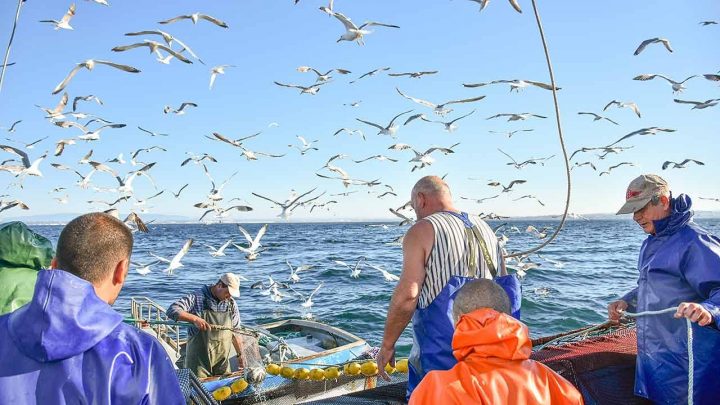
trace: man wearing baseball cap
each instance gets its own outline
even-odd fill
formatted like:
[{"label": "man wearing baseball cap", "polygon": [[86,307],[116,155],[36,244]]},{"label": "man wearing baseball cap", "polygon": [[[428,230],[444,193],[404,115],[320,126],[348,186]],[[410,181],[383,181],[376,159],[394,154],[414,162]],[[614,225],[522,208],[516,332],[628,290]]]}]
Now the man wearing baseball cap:
[{"label": "man wearing baseball cap", "polygon": [[625,203],[616,214],[633,214],[633,219],[648,235],[642,245],[638,262],[639,277],[638,286],[620,299],[608,305],[609,320],[618,321],[624,311],[636,312],[655,311],[677,307],[674,315],[664,314],[637,317],[637,354],[635,394],[649,399],[655,403],[677,404],[688,402],[688,342],[685,317],[692,322],[693,342],[693,404],[717,404],[720,387],[720,362],[717,357],[720,350],[720,239],[693,222],[692,202],[689,196],[681,194],[673,198],[668,183],[658,175],[646,174],[633,179],[626,190]]},{"label": "man wearing baseball cap", "polygon": [[231,373],[230,365],[231,345],[235,347],[239,367],[244,367],[242,339],[230,330],[213,328],[212,325],[236,328],[240,326],[240,317],[236,302],[232,297],[240,297],[240,281],[238,276],[232,273],[224,273],[214,285],[207,285],[175,302],[167,309],[167,316],[174,320],[191,322],[196,326],[189,328],[185,359],[185,367],[190,369],[200,378]]}]

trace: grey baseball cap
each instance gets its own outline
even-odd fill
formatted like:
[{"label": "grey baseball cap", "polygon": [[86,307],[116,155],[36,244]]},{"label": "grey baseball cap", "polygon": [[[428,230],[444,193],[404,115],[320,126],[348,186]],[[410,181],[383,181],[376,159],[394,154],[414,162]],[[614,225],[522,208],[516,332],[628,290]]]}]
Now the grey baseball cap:
[{"label": "grey baseball cap", "polygon": [[630,183],[626,191],[626,202],[615,215],[635,213],[647,205],[655,195],[668,192],[669,188],[668,183],[659,176],[651,174],[645,174],[633,179]]}]

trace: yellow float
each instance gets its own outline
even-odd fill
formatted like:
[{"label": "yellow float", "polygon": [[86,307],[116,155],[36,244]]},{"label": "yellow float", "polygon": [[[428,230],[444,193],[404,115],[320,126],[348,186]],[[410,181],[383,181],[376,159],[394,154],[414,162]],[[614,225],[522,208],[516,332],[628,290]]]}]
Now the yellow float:
[{"label": "yellow float", "polygon": [[361,366],[357,363],[355,362],[351,362],[353,363],[346,364],[344,367],[344,373],[348,375],[356,375],[360,374],[361,370]]},{"label": "yellow float", "polygon": [[274,375],[278,375],[280,374],[281,368],[279,365],[273,363],[266,365],[266,372],[269,374]]},{"label": "yellow float", "polygon": [[321,369],[312,369],[309,374],[309,378],[312,380],[317,381],[321,381],[325,379],[325,372]]},{"label": "yellow float", "polygon": [[232,389],[229,387],[225,386],[214,390],[212,394],[215,400],[222,401],[228,398],[232,393]]},{"label": "yellow float", "polygon": [[338,378],[339,376],[339,371],[338,367],[330,367],[324,370],[325,378],[334,380]]},{"label": "yellow float", "polygon": [[374,361],[367,361],[361,365],[361,371],[363,375],[368,376],[373,376],[377,374],[378,370],[378,366],[376,362]]},{"label": "yellow float", "polygon": [[242,392],[247,388],[249,384],[248,383],[245,379],[241,378],[233,382],[230,386],[231,389],[233,393],[238,393]]},{"label": "yellow float", "polygon": [[408,359],[402,359],[398,361],[397,361],[395,367],[397,371],[403,373],[407,373],[408,371]]},{"label": "yellow float", "polygon": [[300,380],[304,380],[309,378],[310,371],[306,368],[299,368],[295,370],[293,378],[296,379]]},{"label": "yellow float", "polygon": [[280,373],[281,376],[288,379],[293,378],[295,371],[293,368],[286,366],[281,368]]}]

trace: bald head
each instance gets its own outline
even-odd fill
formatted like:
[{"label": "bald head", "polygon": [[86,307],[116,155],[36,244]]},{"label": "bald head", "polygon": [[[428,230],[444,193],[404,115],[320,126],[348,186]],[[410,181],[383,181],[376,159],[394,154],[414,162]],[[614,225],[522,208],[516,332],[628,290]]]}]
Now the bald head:
[{"label": "bald head", "polygon": [[127,226],[117,218],[103,213],[90,213],[78,217],[69,222],[62,230],[58,240],[55,260],[58,268],[71,273],[94,284],[100,283],[111,276],[118,262],[129,259],[133,245],[133,237]]},{"label": "bald head", "polygon": [[510,314],[511,309],[509,299],[503,288],[494,281],[486,279],[480,279],[467,282],[456,295],[453,306],[453,317],[455,324],[463,314],[469,313],[481,308],[488,308],[493,309],[501,313]]},{"label": "bald head", "polygon": [[410,197],[415,198],[419,192],[429,196],[440,198],[446,197],[451,199],[451,195],[449,187],[439,176],[425,176],[419,180],[414,186]]},{"label": "bald head", "polygon": [[425,176],[416,183],[411,192],[411,202],[418,218],[420,219],[439,211],[446,210],[454,210],[451,192],[446,182],[437,176]]}]

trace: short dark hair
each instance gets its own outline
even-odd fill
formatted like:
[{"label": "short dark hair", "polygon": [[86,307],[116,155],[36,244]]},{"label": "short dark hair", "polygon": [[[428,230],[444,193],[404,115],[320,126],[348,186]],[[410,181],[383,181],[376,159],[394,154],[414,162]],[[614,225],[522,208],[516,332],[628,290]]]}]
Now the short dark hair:
[{"label": "short dark hair", "polygon": [[501,313],[510,314],[511,308],[509,298],[504,289],[494,281],[486,279],[478,279],[466,283],[459,291],[455,297],[452,310],[454,321],[457,322],[461,315],[472,312],[481,308],[491,308]]},{"label": "short dark hair", "polygon": [[103,213],[90,213],[75,218],[64,227],[59,236],[56,253],[57,268],[73,274],[92,283],[106,279],[118,261],[130,258],[133,245],[133,237],[131,231],[122,221],[110,215]]}]

